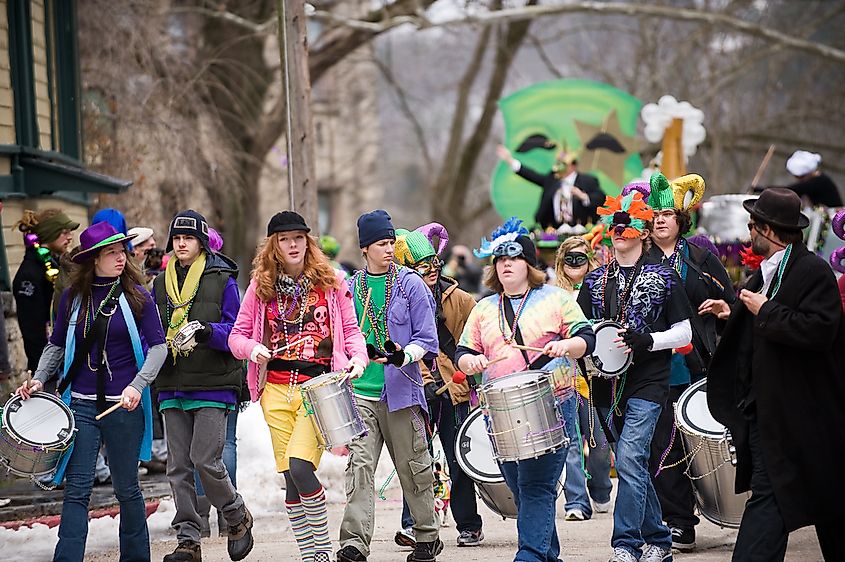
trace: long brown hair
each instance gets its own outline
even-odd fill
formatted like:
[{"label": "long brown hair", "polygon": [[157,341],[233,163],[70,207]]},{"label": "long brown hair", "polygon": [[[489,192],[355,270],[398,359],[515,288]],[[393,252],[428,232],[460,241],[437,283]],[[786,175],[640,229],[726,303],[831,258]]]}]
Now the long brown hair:
[{"label": "long brown hair", "polygon": [[598,268],[598,263],[587,241],[583,237],[575,236],[566,239],[559,247],[556,253],[555,266],[555,273],[556,277],[555,282],[557,286],[569,291],[573,291],[574,287],[570,278],[565,274],[564,267],[564,256],[571,251],[578,249],[582,250],[588,257],[586,274]]},{"label": "long brown hair", "polygon": [[[256,294],[262,302],[271,302],[276,296],[274,285],[281,272],[283,272],[283,256],[279,248],[278,239],[280,233],[274,233],[262,242],[253,261],[252,277],[256,282]],[[313,286],[326,290],[339,288],[336,274],[328,259],[320,248],[316,238],[310,234],[306,234],[307,244],[304,261],[303,273],[311,282]]]},{"label": "long brown hair", "polygon": [[[144,284],[144,278],[137,264],[129,256],[124,246],[127,255],[123,271],[119,277],[122,289],[135,316],[139,317],[148,298],[141,289]],[[70,305],[77,296],[81,297],[84,305],[91,296],[95,273],[95,258],[99,253],[80,264],[67,260],[70,265],[69,276],[70,280],[68,305]]]}]

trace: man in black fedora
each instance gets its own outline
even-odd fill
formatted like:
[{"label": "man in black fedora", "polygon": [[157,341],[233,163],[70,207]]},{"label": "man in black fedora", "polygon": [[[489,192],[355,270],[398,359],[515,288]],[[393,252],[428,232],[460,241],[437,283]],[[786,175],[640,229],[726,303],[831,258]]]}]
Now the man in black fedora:
[{"label": "man in black fedora", "polygon": [[842,429],[845,425],[845,380],[842,376],[842,351],[845,347],[845,325],[835,277],[829,265],[802,245],[802,231],[810,221],[801,213],[799,196],[787,189],[773,188],[764,191],[758,199],[743,202],[751,216],[749,226],[753,251],[765,259],[740,292],[738,300],[730,309],[721,301],[705,301],[699,311],[715,313],[728,320],[710,366],[707,386],[708,404],[714,417],[728,428],[736,450],[736,492],[752,491],[745,508],[732,560],[784,560],[790,531],[814,524],[825,560],[845,560],[845,543],[837,537],[839,513],[845,501],[845,487],[835,481],[835,468],[845,446]]}]

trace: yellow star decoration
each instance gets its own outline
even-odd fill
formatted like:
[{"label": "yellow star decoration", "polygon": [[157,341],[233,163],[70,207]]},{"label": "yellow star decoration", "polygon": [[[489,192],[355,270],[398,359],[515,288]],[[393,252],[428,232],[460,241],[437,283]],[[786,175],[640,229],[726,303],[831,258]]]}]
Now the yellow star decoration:
[{"label": "yellow star decoration", "polygon": [[[595,125],[575,120],[574,122],[577,129],[581,146],[579,153],[579,167],[582,171],[601,170],[615,183],[619,186],[625,185],[624,168],[625,162],[632,153],[638,149],[636,137],[625,135],[621,129],[615,108],[605,118],[601,125]],[[623,153],[616,153],[606,149],[589,150],[585,147],[599,133],[606,133],[615,138],[624,149]]]}]

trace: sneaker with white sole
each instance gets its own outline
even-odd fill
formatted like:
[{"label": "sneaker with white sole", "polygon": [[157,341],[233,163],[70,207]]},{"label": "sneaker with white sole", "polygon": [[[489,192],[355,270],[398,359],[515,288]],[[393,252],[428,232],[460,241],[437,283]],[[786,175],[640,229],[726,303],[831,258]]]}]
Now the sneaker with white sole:
[{"label": "sneaker with white sole", "polygon": [[613,551],[613,555],[608,562],[638,562],[637,557],[626,549],[620,547],[616,547]]},{"label": "sneaker with white sole", "polygon": [[467,530],[461,531],[457,539],[457,547],[465,547],[478,546],[484,539],[484,533],[480,530],[473,531]]},{"label": "sneaker with white sole", "polygon": [[672,527],[671,529],[672,541],[672,547],[681,551],[690,551],[694,550],[696,546],[695,531],[693,528],[682,528]]},{"label": "sneaker with white sole", "polygon": [[565,521],[584,521],[589,518],[584,514],[582,510],[575,508],[577,509],[572,509],[567,511],[565,517]]},{"label": "sneaker with white sole", "polygon": [[606,502],[594,502],[594,511],[597,513],[607,513],[613,508],[613,503],[610,499]]},{"label": "sneaker with white sole", "polygon": [[408,527],[395,532],[394,540],[397,545],[401,547],[411,548],[415,548],[416,544],[415,533],[413,527]]},{"label": "sneaker with white sole", "polygon": [[672,562],[673,558],[671,548],[667,549],[654,545],[646,545],[638,562]]}]

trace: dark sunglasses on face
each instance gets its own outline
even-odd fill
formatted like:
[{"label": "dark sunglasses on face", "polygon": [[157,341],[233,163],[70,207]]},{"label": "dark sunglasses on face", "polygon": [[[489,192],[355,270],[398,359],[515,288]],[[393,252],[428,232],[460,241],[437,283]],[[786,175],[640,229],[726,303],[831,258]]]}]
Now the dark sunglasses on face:
[{"label": "dark sunglasses on face", "polygon": [[435,257],[430,260],[424,261],[416,264],[412,267],[417,273],[423,277],[425,277],[433,271],[438,271],[442,268],[443,263],[439,258]]},{"label": "dark sunglasses on face", "polygon": [[510,241],[506,242],[503,242],[494,249],[493,254],[494,258],[504,257],[508,257],[512,258],[523,255],[523,249],[522,245],[514,241]]},{"label": "dark sunglasses on face", "polygon": [[756,223],[752,222],[748,222],[747,225],[749,232],[752,232],[756,227]]},{"label": "dark sunglasses on face", "polygon": [[587,254],[580,252],[570,252],[565,254],[563,260],[565,265],[572,267],[580,267],[588,263],[588,258]]}]

